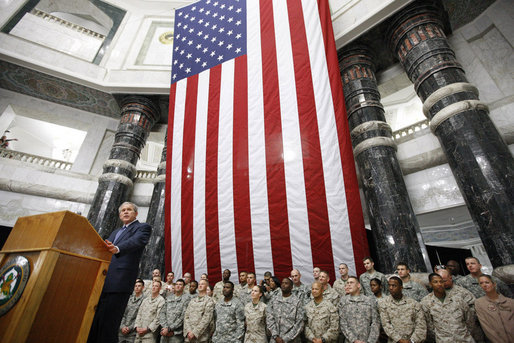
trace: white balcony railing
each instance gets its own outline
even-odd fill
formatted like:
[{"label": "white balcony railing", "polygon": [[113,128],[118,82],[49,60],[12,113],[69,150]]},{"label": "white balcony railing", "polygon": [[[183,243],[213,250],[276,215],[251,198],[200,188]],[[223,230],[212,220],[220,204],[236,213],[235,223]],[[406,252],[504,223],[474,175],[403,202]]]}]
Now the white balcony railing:
[{"label": "white balcony railing", "polygon": [[60,160],[53,159],[36,155],[34,155],[22,152],[5,149],[0,149],[0,158],[6,158],[20,161],[38,165],[64,170],[70,170],[73,163]]}]

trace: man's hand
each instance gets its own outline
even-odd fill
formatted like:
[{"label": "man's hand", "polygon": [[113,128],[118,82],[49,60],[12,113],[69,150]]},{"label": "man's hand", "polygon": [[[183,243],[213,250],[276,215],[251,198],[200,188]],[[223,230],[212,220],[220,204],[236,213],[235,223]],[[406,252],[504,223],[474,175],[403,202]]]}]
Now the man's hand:
[{"label": "man's hand", "polygon": [[322,339],[320,338],[315,338],[311,341],[314,343],[322,343]]},{"label": "man's hand", "polygon": [[121,330],[122,334],[125,335],[126,335],[130,333],[130,328],[128,327],[123,327]]},{"label": "man's hand", "polygon": [[136,327],[136,332],[141,336],[142,336],[149,332],[148,328],[142,328]]},{"label": "man's hand", "polygon": [[194,334],[192,332],[188,332],[187,335],[188,339],[191,341],[196,338]]},{"label": "man's hand", "polygon": [[115,254],[119,252],[119,250],[113,243],[106,239],[105,238],[105,242],[107,249],[107,250],[113,254]]},{"label": "man's hand", "polygon": [[397,342],[402,343],[411,343],[411,340],[409,339],[401,339]]},{"label": "man's hand", "polygon": [[168,334],[168,329],[166,328],[162,328],[160,332],[161,336],[167,336]]},{"label": "man's hand", "polygon": [[276,337],[275,340],[276,343],[284,343],[284,340],[280,337]]}]

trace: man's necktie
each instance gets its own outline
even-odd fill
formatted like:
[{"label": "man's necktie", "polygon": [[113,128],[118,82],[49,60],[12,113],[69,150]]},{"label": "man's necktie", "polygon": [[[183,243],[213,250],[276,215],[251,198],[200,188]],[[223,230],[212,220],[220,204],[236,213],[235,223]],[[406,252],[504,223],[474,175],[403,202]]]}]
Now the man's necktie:
[{"label": "man's necktie", "polygon": [[119,238],[126,229],[128,227],[124,226],[123,226],[121,230],[116,234],[113,244],[119,243],[118,242],[118,240]]}]

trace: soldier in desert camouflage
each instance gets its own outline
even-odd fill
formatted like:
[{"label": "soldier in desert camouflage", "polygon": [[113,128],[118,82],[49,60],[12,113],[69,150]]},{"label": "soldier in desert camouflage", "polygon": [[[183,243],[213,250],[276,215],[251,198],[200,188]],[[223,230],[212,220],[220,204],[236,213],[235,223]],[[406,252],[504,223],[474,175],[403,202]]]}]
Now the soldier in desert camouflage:
[{"label": "soldier in desert camouflage", "polygon": [[389,278],[388,285],[390,295],[378,301],[378,305],[381,322],[385,332],[388,337],[388,342],[393,343],[397,342],[402,343],[419,343],[425,340],[427,328],[425,318],[421,306],[417,301],[410,297],[405,296],[403,293],[402,280],[398,277],[394,276]]},{"label": "soldier in desert camouflage", "polygon": [[329,343],[336,342],[338,337],[339,328],[337,308],[328,300],[323,298],[322,284],[319,282],[313,282],[311,289],[311,293],[313,298],[305,307],[306,318],[305,331],[305,336],[308,342],[317,343]]}]

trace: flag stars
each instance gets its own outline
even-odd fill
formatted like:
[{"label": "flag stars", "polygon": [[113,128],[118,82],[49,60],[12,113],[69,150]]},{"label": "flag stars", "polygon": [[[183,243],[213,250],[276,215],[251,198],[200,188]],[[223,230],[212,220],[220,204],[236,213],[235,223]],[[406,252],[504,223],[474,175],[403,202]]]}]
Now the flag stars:
[{"label": "flag stars", "polygon": [[224,45],[224,41],[220,41],[218,44],[219,47],[220,45],[220,47]]},{"label": "flag stars", "polygon": [[241,48],[237,48],[235,51],[236,53],[240,53],[241,52]]},{"label": "flag stars", "polygon": [[190,46],[194,43],[193,42],[191,39],[187,44]]},{"label": "flag stars", "polygon": [[222,9],[223,9],[227,6],[224,4],[223,4],[219,7]]},{"label": "flag stars", "polygon": [[201,19],[197,22],[200,24],[201,24],[205,21],[202,19]]},{"label": "flag stars", "polygon": [[232,29],[231,31],[230,29],[227,33],[228,36],[231,36],[233,33]]},{"label": "flag stars", "polygon": [[207,22],[207,24],[206,22],[204,26],[207,27],[210,25],[210,22]]},{"label": "flag stars", "polygon": [[230,17],[228,20],[229,24],[230,23],[234,20],[233,17]]},{"label": "flag stars", "polygon": [[194,28],[192,28],[189,30],[189,34],[190,33],[194,32]]},{"label": "flag stars", "polygon": [[209,34],[205,34],[204,39],[208,39],[209,38]]},{"label": "flag stars", "polygon": [[219,3],[217,1],[213,3],[213,6],[218,6]]},{"label": "flag stars", "polygon": [[178,45],[177,47],[175,47],[174,51],[178,51],[179,49]]},{"label": "flag stars", "polygon": [[188,27],[187,23],[186,26],[185,24],[183,28],[185,31]]},{"label": "flag stars", "polygon": [[211,12],[209,9],[205,14],[208,16],[208,14],[209,16]]},{"label": "flag stars", "polygon": [[217,24],[216,24],[212,26],[212,28],[214,31],[217,27]]},{"label": "flag stars", "polygon": [[216,41],[216,37],[213,37],[211,40],[211,42],[215,42]]},{"label": "flag stars", "polygon": [[192,54],[190,53],[188,53],[186,57],[187,59],[191,59],[192,58]]},{"label": "flag stars", "polygon": [[236,11],[236,13],[241,13],[242,9],[240,8],[239,7]]},{"label": "flag stars", "polygon": [[230,11],[235,7],[232,5],[228,7],[229,12]]},{"label": "flag stars", "polygon": [[180,55],[183,55],[185,52],[186,51],[182,50],[180,51]]},{"label": "flag stars", "polygon": [[183,17],[187,19],[188,17],[189,19],[189,14],[187,14]]},{"label": "flag stars", "polygon": [[184,13],[180,12],[179,11],[178,16],[182,16],[182,14]]},{"label": "flag stars", "polygon": [[179,66],[180,70],[181,69],[183,68],[183,64],[182,62]]},{"label": "flag stars", "polygon": [[174,74],[173,77],[173,79],[176,79],[177,75],[178,74]]},{"label": "flag stars", "polygon": [[196,17],[193,17],[189,20],[192,22],[196,20]]},{"label": "flag stars", "polygon": [[200,58],[196,58],[195,61],[197,63],[198,63],[202,60]]},{"label": "flag stars", "polygon": [[181,41],[185,41],[186,39],[186,37],[182,37],[181,40]]},{"label": "flag stars", "polygon": [[230,50],[232,48],[232,44],[228,44],[230,45],[227,45],[227,49]]},{"label": "flag stars", "polygon": [[208,48],[204,48],[202,51],[203,53],[207,53],[208,52]]},{"label": "flag stars", "polygon": [[237,34],[236,37],[236,39],[240,39],[241,38],[241,34]]},{"label": "flag stars", "polygon": [[221,33],[225,31],[226,30],[222,27],[223,28],[220,28],[218,32]]},{"label": "flag stars", "polygon": [[201,44],[197,44],[196,47],[196,49],[201,49],[202,45]]},{"label": "flag stars", "polygon": [[201,66],[204,67],[207,65],[206,61],[205,63],[204,61]]},{"label": "flag stars", "polygon": [[222,54],[221,56],[220,54],[217,59],[219,60],[217,61],[221,61],[223,58]]},{"label": "flag stars", "polygon": [[236,23],[237,27],[238,26],[242,23],[241,20],[238,20]]},{"label": "flag stars", "polygon": [[214,19],[215,18],[219,15],[218,14],[217,12],[213,14]]},{"label": "flag stars", "polygon": [[200,8],[199,12],[202,13],[204,12],[204,8]]},{"label": "flag stars", "polygon": [[223,15],[219,18],[221,21],[225,19],[225,16]]},{"label": "flag stars", "polygon": [[185,72],[188,73],[190,73],[191,69],[192,68],[186,68]]},{"label": "flag stars", "polygon": [[197,36],[202,36],[203,35],[203,31],[199,31],[197,34]]},{"label": "flag stars", "polygon": [[195,11],[196,10],[196,6],[194,6],[190,9],[193,11]]},{"label": "flag stars", "polygon": [[177,25],[177,27],[181,27],[182,25],[182,24],[180,21]]},{"label": "flag stars", "polygon": [[213,57],[214,57],[215,53],[214,51],[212,52],[211,52],[210,56]]}]

